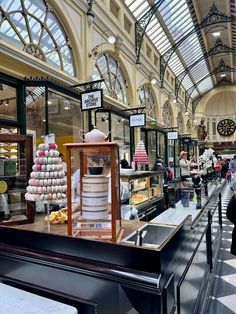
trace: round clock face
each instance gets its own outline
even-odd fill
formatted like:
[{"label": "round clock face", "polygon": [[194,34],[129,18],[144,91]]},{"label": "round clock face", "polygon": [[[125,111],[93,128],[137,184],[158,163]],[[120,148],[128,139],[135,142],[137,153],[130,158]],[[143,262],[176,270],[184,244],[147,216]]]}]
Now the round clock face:
[{"label": "round clock face", "polygon": [[218,133],[222,136],[229,136],[233,134],[235,130],[236,126],[235,122],[233,120],[229,119],[225,119],[223,120],[222,120],[218,123],[217,128]]}]

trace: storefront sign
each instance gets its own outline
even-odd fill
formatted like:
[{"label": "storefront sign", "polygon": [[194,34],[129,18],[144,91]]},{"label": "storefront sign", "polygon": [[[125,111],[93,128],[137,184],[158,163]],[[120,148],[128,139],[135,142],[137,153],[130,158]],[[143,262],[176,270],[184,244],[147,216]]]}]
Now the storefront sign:
[{"label": "storefront sign", "polygon": [[103,93],[102,89],[98,89],[98,90],[87,91],[83,93],[81,93],[81,110],[88,110],[100,108],[102,107],[103,97]]},{"label": "storefront sign", "polygon": [[144,113],[140,114],[138,114],[130,115],[130,127],[132,127],[145,126],[146,124],[146,114]]},{"label": "storefront sign", "polygon": [[170,140],[177,140],[178,138],[178,131],[170,131],[172,132],[168,132],[167,135],[167,139]]}]

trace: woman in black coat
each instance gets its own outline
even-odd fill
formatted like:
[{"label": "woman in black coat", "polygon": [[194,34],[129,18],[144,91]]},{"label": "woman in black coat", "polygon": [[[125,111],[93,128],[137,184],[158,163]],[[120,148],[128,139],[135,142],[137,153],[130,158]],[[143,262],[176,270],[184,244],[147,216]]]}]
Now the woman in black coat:
[{"label": "woman in black coat", "polygon": [[235,190],[230,201],[227,207],[227,210],[226,215],[229,220],[234,224],[234,228],[232,234],[231,252],[231,254],[236,255],[236,192]]}]

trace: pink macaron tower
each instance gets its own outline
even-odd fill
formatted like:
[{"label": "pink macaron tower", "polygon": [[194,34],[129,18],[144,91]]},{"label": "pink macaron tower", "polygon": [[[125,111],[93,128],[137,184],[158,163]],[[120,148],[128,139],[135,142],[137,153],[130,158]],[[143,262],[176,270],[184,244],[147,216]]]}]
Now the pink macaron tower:
[{"label": "pink macaron tower", "polygon": [[[44,143],[38,145],[38,149],[36,152],[36,157],[34,161],[34,165],[32,167],[31,178],[28,183],[29,183],[25,196],[26,200],[33,201],[39,200],[42,201],[53,201],[66,199],[66,176],[63,170],[62,160],[59,156],[58,146],[55,142],[55,134],[50,134],[42,137],[44,138]],[[54,193],[51,192],[54,191]]]},{"label": "pink macaron tower", "polygon": [[144,166],[149,164],[149,158],[146,151],[144,143],[141,139],[137,144],[135,149],[134,158],[133,156],[133,161],[135,164],[144,165]]}]

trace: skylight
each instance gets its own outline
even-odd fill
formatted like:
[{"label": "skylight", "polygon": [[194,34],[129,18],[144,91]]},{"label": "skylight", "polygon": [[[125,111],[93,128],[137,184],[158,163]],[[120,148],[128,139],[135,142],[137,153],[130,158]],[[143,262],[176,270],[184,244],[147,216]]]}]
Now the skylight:
[{"label": "skylight", "polygon": [[[185,35],[194,30],[194,26],[187,2],[187,0],[166,0],[160,5],[158,10],[153,17],[146,30],[146,33],[162,56],[173,46],[172,42],[177,42]],[[197,34],[195,32],[184,41],[172,55],[168,63],[168,65],[176,76],[182,72],[201,57],[203,53]],[[209,73],[207,65],[205,60],[202,60],[200,64],[197,68],[193,67],[185,77],[182,83],[185,89],[187,89],[192,86],[203,77]],[[151,7],[148,0],[125,0],[126,4],[134,15],[138,21]],[[213,87],[211,77],[207,81],[207,86],[209,89]],[[201,88],[196,90],[200,92]]]}]

